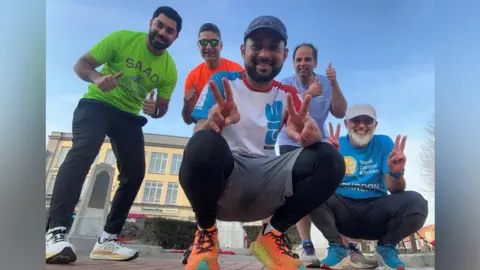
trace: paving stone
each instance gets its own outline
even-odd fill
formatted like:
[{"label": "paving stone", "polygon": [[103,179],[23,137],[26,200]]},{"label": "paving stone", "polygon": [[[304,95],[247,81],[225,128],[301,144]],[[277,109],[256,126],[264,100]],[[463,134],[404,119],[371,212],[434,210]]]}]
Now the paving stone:
[{"label": "paving stone", "polygon": [[[75,263],[67,265],[46,265],[46,270],[70,269],[75,270],[84,270],[88,269],[93,270],[125,270],[130,269],[155,270],[184,269],[180,257],[176,258],[161,258],[157,259],[153,258],[139,258],[133,261],[127,262],[115,262],[107,261],[91,260],[87,257],[80,257]],[[221,256],[219,260],[221,269],[236,270],[258,270],[262,269],[262,265],[258,262],[253,260],[239,260],[234,257],[236,256],[227,256],[223,257]],[[434,270],[434,268],[407,268],[410,270]]]}]

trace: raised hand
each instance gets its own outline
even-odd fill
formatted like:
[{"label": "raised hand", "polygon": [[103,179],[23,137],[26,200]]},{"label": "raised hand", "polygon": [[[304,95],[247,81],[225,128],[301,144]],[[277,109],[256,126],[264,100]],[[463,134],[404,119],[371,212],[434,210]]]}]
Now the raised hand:
[{"label": "raised hand", "polygon": [[319,96],[323,94],[323,85],[319,82],[319,78],[317,77],[315,77],[315,79],[313,83],[311,84],[307,90],[308,94],[312,95],[314,97]]},{"label": "raised hand", "polygon": [[387,164],[390,171],[390,172],[395,173],[401,173],[404,171],[406,163],[406,155],[405,157],[404,151],[406,143],[407,136],[405,136],[397,135],[393,149],[389,156]]},{"label": "raised hand", "polygon": [[328,80],[330,84],[336,82],[336,70],[332,67],[332,63],[330,62],[326,70],[326,75]]},{"label": "raised hand", "polygon": [[117,80],[123,76],[123,71],[120,71],[120,72],[114,75],[106,75],[98,78],[93,81],[94,84],[100,89],[105,92],[110,91],[118,86],[118,82]]},{"label": "raised hand", "polygon": [[336,127],[335,134],[333,129],[333,125],[330,121],[329,126],[329,137],[327,138],[328,142],[332,144],[333,146],[339,150],[340,148],[339,142],[340,130],[340,128],[341,126],[339,122]]},{"label": "raised hand", "polygon": [[193,89],[187,90],[187,91],[184,97],[184,103],[192,105],[191,103],[192,103],[196,100],[197,96],[197,87],[196,83],[193,83]]},{"label": "raised hand", "polygon": [[235,104],[231,87],[229,82],[226,78],[222,78],[222,83],[224,87],[225,93],[225,100],[222,96],[215,82],[210,80],[209,85],[216,102],[209,111],[208,118],[208,123],[213,130],[219,132],[227,125],[238,123],[240,120],[240,115]]},{"label": "raised hand", "polygon": [[155,91],[156,90],[152,90],[150,93],[148,98],[144,100],[143,108],[143,112],[148,115],[152,116],[155,114],[156,108],[156,103],[154,99]]},{"label": "raised hand", "polygon": [[287,129],[287,135],[298,142],[304,147],[308,147],[314,143],[318,142],[322,139],[322,135],[320,130],[316,122],[309,116],[308,112],[310,103],[312,96],[308,94],[305,96],[299,111],[296,110],[293,102],[293,98],[290,93],[287,96],[287,110],[288,114]]}]

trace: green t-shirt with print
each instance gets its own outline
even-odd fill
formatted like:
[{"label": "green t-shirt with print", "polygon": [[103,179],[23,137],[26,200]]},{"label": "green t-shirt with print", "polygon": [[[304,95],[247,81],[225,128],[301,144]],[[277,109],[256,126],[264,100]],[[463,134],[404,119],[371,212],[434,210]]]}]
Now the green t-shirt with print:
[{"label": "green t-shirt with print", "polygon": [[176,85],[177,79],[177,71],[176,66],[172,58],[166,50],[160,56],[156,56],[151,53],[146,46],[147,33],[131,31],[116,31],[103,39],[92,48],[88,53],[99,63],[104,65],[99,73],[106,75],[109,74],[114,75],[123,70],[123,76],[117,80],[119,85],[112,90],[104,92],[94,84],[90,84],[87,92],[83,97],[102,101],[108,103],[121,110],[133,114],[138,115],[143,106],[144,100],[153,89],[157,89],[157,95],[165,99],[170,99]]}]

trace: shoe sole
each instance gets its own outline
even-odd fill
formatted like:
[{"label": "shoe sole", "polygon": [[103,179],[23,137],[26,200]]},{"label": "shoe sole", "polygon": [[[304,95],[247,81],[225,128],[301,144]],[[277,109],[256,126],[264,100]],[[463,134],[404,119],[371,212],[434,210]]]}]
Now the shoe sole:
[{"label": "shoe sole", "polygon": [[[257,242],[253,242],[251,245],[251,252],[254,257],[264,265],[265,266],[261,269],[270,270],[280,270],[276,268],[274,263],[268,254],[263,247],[260,246]],[[296,269],[301,270],[306,270],[306,269],[305,265],[301,265]]]},{"label": "shoe sole", "polygon": [[77,259],[77,257],[75,253],[72,249],[71,247],[65,247],[62,251],[48,258],[46,258],[46,263],[49,264],[67,264],[75,262]]},{"label": "shoe sole", "polygon": [[349,257],[347,255],[347,257],[343,259],[337,264],[333,266],[330,266],[325,263],[321,263],[320,268],[325,269],[330,269],[334,270],[339,269],[349,269],[349,266],[351,269],[351,264],[350,266],[351,261]]},{"label": "shoe sole", "polygon": [[94,254],[90,254],[90,259],[94,260],[98,260],[115,261],[130,261],[134,260],[139,257],[139,253],[137,251],[134,255],[128,258],[117,258],[111,257],[107,255]]}]

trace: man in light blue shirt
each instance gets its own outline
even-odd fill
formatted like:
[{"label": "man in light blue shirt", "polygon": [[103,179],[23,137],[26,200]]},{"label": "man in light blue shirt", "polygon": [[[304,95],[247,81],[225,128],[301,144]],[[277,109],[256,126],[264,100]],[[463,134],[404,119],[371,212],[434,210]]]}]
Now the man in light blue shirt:
[{"label": "man in light blue shirt", "polygon": [[[336,72],[331,63],[326,70],[326,75],[317,74],[314,71],[317,67],[318,52],[314,45],[308,43],[304,43],[297,46],[293,53],[293,63],[296,74],[283,79],[282,83],[296,87],[299,92],[302,96],[309,94],[313,97],[310,104],[310,115],[321,129],[325,140],[328,136],[325,127],[325,122],[330,112],[335,117],[340,119],[344,117],[347,109],[347,104],[336,78]],[[297,228],[302,239],[302,251],[300,255],[301,259],[307,263],[315,264],[319,263],[315,250],[311,241],[311,223],[307,216],[297,224]],[[282,129],[279,134],[278,139],[280,155],[294,150],[300,147],[297,142],[289,138],[286,133],[286,129]]]},{"label": "man in light blue shirt", "polygon": [[371,105],[359,104],[348,108],[345,119],[345,124],[349,135],[338,138],[339,130],[334,134],[330,133],[328,140],[338,147],[345,161],[346,169],[344,178],[334,195],[323,205],[309,214],[309,218],[322,233],[329,243],[328,254],[321,262],[321,267],[329,269],[374,268],[378,265],[364,265],[358,262],[354,262],[349,255],[352,250],[344,245],[341,235],[351,238],[378,241],[376,249],[376,259],[388,269],[405,269],[406,265],[399,259],[396,245],[403,239],[416,232],[423,227],[428,213],[428,203],[419,193],[412,191],[405,191],[406,182],[403,176],[406,163],[406,158],[404,153],[406,138],[398,135],[394,143],[391,138],[385,135],[373,135],[378,124],[375,110]]}]

